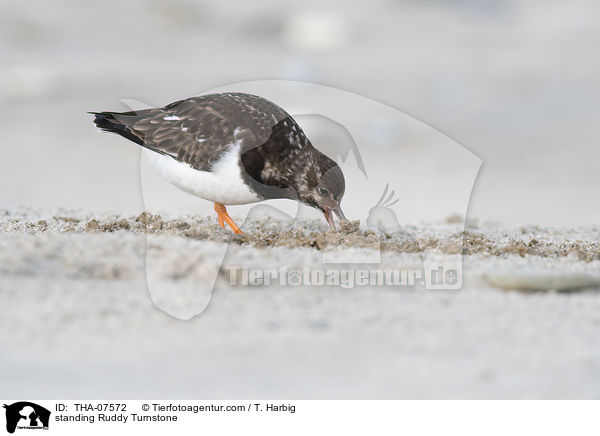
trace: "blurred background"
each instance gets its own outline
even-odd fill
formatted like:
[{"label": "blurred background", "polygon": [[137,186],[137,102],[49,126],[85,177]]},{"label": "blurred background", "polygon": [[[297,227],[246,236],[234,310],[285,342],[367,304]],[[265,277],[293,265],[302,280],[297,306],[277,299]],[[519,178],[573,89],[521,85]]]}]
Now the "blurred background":
[{"label": "blurred background", "polygon": [[[105,213],[137,214],[142,208],[143,171],[139,147],[121,138],[98,132],[86,111],[127,110],[124,98],[158,106],[232,84],[273,79],[315,83],[383,103],[404,113],[403,123],[388,122],[373,111],[318,93],[335,115],[337,105],[358,131],[363,150],[413,180],[391,186],[401,200],[396,207],[399,222],[417,218],[443,220],[448,215],[408,217],[420,203],[444,203],[445,191],[414,199],[415,185],[453,187],[462,209],[442,211],[463,213],[480,160],[458,167],[444,144],[460,144],[483,160],[470,201],[469,216],[510,224],[485,227],[496,240],[510,239],[503,230],[511,226],[523,241],[539,230],[548,240],[567,245],[576,239],[595,240],[596,231],[544,231],[544,225],[598,225],[600,174],[600,4],[593,0],[464,0],[278,1],[104,0],[0,1],[0,209],[79,209],[79,217]],[[550,269],[597,270],[599,261],[585,262],[575,256],[552,258],[474,255],[465,262],[465,288],[460,292],[401,292],[370,287],[353,291],[332,288],[228,289],[224,276],[215,293],[218,302],[190,322],[181,322],[156,309],[148,295],[145,270],[146,236],[135,232],[46,232],[32,236],[25,223],[23,232],[0,232],[0,345],[0,387],[17,397],[161,397],[330,398],[600,398],[598,293],[525,295],[491,289],[478,278],[489,266],[543,266]],[[184,273],[201,285],[207,284],[200,267],[224,246],[215,242],[159,235],[165,267],[158,272],[176,283]],[[321,253],[311,250],[262,249],[243,246],[229,258],[243,265],[281,258],[300,266]],[[309,117],[300,121],[317,147],[340,134]],[[429,147],[436,162],[411,165],[410,153]],[[376,204],[389,177],[384,174],[363,207]],[[67,219],[72,215],[61,211],[46,214]],[[76,224],[57,217],[65,230]]]},{"label": "blurred background", "polygon": [[[344,1],[213,2],[177,0],[79,2],[75,0],[34,1],[0,2],[0,111],[3,157],[0,162],[0,208],[11,209],[21,205],[39,208],[82,208],[94,211],[137,212],[141,207],[137,149],[121,140],[109,140],[94,130],[88,110],[126,110],[120,99],[133,98],[157,106],[235,82],[272,79],[309,81],[346,90],[388,104],[426,123],[476,153],[484,162],[473,192],[469,215],[475,217],[507,222],[569,225],[594,223],[600,211],[600,203],[595,201],[600,183],[600,85],[600,5],[592,0],[559,1],[511,0],[378,0],[354,4]],[[409,139],[400,132],[389,134],[389,146],[400,146]],[[380,126],[365,113],[364,124],[375,132],[394,127]]]}]

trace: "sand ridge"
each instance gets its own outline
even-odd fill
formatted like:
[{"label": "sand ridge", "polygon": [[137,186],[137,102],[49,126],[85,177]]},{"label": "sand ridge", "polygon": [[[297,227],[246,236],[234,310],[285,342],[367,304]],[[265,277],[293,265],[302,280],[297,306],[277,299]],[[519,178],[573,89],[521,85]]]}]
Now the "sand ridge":
[{"label": "sand ridge", "polygon": [[465,230],[451,217],[441,222],[404,225],[404,232],[389,234],[373,229],[361,228],[358,221],[342,222],[338,231],[329,230],[325,224],[319,221],[286,222],[270,217],[259,220],[249,220],[244,223],[245,234],[236,235],[219,227],[214,217],[189,215],[171,216],[164,214],[145,212],[135,216],[123,216],[107,214],[90,214],[62,211],[62,213],[39,214],[0,213],[0,233],[50,234],[55,233],[102,233],[125,232],[131,233],[175,236],[207,241],[226,242],[263,248],[270,247],[303,247],[321,250],[326,246],[337,246],[343,248],[362,248],[411,253],[420,253],[430,250],[437,250],[445,254],[487,254],[493,256],[517,255],[522,257],[528,255],[555,258],[573,256],[585,262],[600,260],[600,229],[595,227],[583,228],[556,228],[537,226],[499,226],[492,223],[481,223],[469,221]]}]

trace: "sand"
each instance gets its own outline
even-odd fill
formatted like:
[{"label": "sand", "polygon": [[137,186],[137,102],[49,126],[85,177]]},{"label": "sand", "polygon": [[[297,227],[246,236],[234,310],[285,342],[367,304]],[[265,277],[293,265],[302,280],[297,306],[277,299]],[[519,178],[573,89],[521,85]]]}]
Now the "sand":
[{"label": "sand", "polygon": [[[503,290],[490,285],[482,276],[489,271],[529,270],[595,274],[600,268],[598,228],[503,227],[471,220],[465,232],[454,219],[436,223],[417,223],[403,227],[406,233],[382,236],[351,223],[334,236],[320,220],[287,224],[275,219],[244,222],[245,236],[239,237],[219,228],[212,216],[178,216],[145,214],[129,217],[66,211],[38,212],[26,210],[0,215],[0,345],[4,351],[0,364],[0,382],[7,397],[198,398],[599,398],[600,394],[600,295],[594,286],[567,293],[547,289],[535,293]],[[380,246],[383,264],[418,265],[424,256],[452,257],[464,238],[464,282],[461,290],[434,291],[415,287],[356,286],[350,289],[327,286],[229,286],[228,265],[267,266],[283,262],[291,268],[323,266],[322,238],[341,255],[358,258]],[[210,280],[208,266],[225,253],[225,261],[221,266],[206,310],[186,322],[177,319],[156,308],[147,289],[147,279],[164,285],[164,289]],[[190,303],[176,293],[163,295],[166,303],[184,310]],[[158,254],[148,275],[146,268],[146,247]]]},{"label": "sand", "polygon": [[460,218],[450,216],[442,223],[421,223],[417,225],[405,225],[402,231],[381,236],[376,229],[365,229],[358,220],[338,223],[338,230],[330,230],[323,221],[301,220],[288,224],[271,217],[264,219],[251,219],[245,223],[246,232],[240,235],[233,234],[227,229],[220,229],[213,216],[188,215],[174,218],[157,213],[145,212],[135,216],[103,215],[88,215],[80,213],[66,212],[48,216],[30,216],[28,212],[12,213],[8,211],[0,212],[0,232],[41,235],[56,234],[89,234],[112,233],[122,231],[133,234],[162,235],[169,237],[182,237],[202,241],[227,242],[243,246],[260,247],[315,248],[320,251],[328,244],[342,248],[366,248],[397,252],[421,253],[430,250],[438,250],[446,254],[485,254],[495,256],[513,254],[521,256],[530,255],[548,258],[575,257],[586,262],[600,261],[600,227],[556,228],[540,226],[499,226],[494,223],[480,223],[475,220],[468,222],[465,231]]},{"label": "sand", "polygon": [[[501,289],[482,278],[500,276],[500,287],[524,270],[528,277],[597,274],[599,229],[580,225],[597,222],[600,148],[600,115],[597,3],[586,0],[497,2],[375,2],[369,11],[342,1],[274,7],[272,2],[191,2],[107,0],[84,7],[72,0],[41,2],[24,0],[2,9],[0,91],[3,153],[0,165],[0,207],[13,209],[22,204],[44,209],[0,215],[0,387],[6,398],[66,398],[598,398],[600,394],[599,297],[596,288],[557,293],[536,280],[536,293]],[[330,233],[322,220],[295,225],[277,220],[243,224],[248,235],[237,237],[217,227],[210,205],[151,182],[135,144],[96,131],[89,110],[127,110],[126,100],[157,106],[219,88],[263,94],[291,112],[317,148],[357,142],[369,176],[366,181],[351,158],[343,168],[348,184],[343,208],[347,216],[365,218],[388,182],[401,199],[396,212],[407,234],[384,236],[357,231]],[[348,261],[380,256],[384,264],[420,265],[425,257],[444,260],[464,251],[464,284],[459,291],[426,291],[418,288],[364,287],[230,287],[220,264],[268,265],[320,266],[327,254]],[[344,32],[336,50],[322,51],[306,46],[293,25],[315,12],[328,21],[329,11]],[[261,88],[256,82],[280,79],[324,84],[365,97],[356,104],[321,87],[310,94],[294,87]],[[156,308],[191,314],[190,300],[178,292],[184,284],[204,284],[206,311],[189,321],[181,321]],[[471,220],[463,231],[460,216],[434,222],[455,211],[463,216],[468,214],[516,224],[511,226]],[[137,218],[142,209],[191,210],[201,214]],[[480,171],[468,154],[455,151],[459,143],[485,161]],[[398,109],[392,115],[372,102]],[[151,253],[152,268],[146,268],[146,253]],[[84,210],[48,210],[57,206]]]}]

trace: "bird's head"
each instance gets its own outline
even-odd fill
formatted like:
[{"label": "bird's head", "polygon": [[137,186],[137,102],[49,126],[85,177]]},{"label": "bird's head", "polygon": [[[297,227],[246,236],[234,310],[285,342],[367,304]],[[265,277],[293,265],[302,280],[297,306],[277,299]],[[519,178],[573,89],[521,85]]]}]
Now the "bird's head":
[{"label": "bird's head", "polygon": [[321,154],[308,171],[308,183],[298,191],[300,201],[321,211],[324,215],[330,227],[335,230],[333,215],[334,214],[341,220],[346,220],[341,208],[340,204],[345,191],[345,180],[341,168],[332,160]]}]

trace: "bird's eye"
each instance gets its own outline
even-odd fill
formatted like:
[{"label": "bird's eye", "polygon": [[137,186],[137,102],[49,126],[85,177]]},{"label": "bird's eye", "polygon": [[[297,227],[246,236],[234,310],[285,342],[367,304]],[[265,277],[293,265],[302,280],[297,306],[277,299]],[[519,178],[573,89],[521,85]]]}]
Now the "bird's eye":
[{"label": "bird's eye", "polygon": [[322,195],[329,195],[329,190],[323,187],[319,187],[318,190],[318,192]]}]

